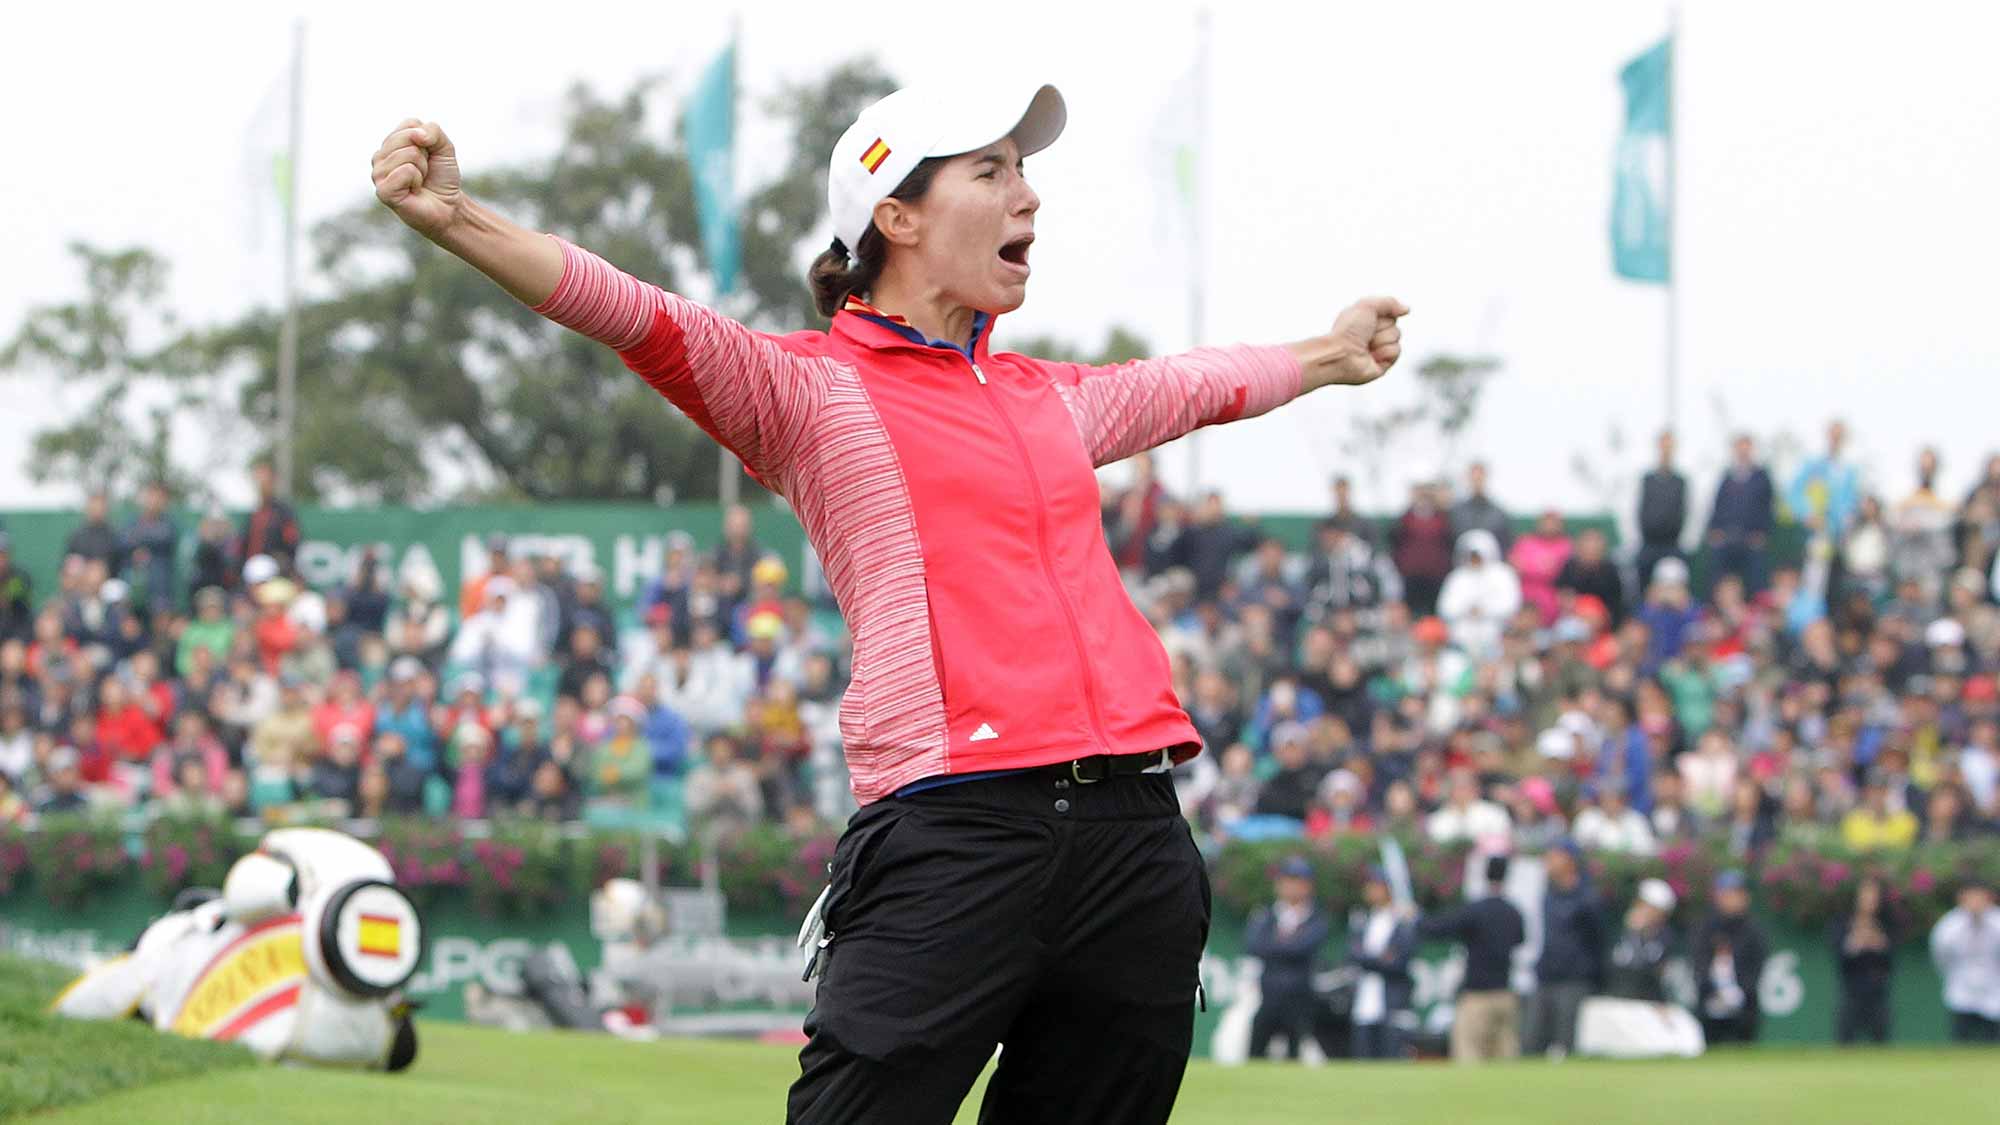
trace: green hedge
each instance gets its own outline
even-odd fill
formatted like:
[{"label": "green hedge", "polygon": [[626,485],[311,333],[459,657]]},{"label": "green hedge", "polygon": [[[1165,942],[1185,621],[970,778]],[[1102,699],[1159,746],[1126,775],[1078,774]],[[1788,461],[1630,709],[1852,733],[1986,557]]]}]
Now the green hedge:
[{"label": "green hedge", "polygon": [[[636,834],[533,821],[460,822],[409,817],[356,828],[389,859],[399,884],[420,904],[457,897],[487,916],[534,916],[582,899],[609,877],[639,876],[642,850]],[[63,908],[136,880],[163,903],[186,886],[218,886],[235,858],[254,848],[262,830],[222,818],[159,818],[135,833],[116,817],[50,816],[34,827],[0,826],[0,906],[9,895],[35,893]],[[1855,854],[1829,834],[1792,834],[1770,849],[1753,871],[1758,900],[1766,909],[1801,926],[1821,926],[1848,907],[1858,880],[1873,873],[1887,881],[1890,905],[1910,926],[1927,927],[1951,906],[1956,887],[1970,878],[2000,885],[2000,838],[1882,853]],[[820,890],[836,840],[830,832],[800,839],[767,825],[719,841],[715,855],[719,885],[730,910],[760,916],[798,916]],[[1313,865],[1321,900],[1340,913],[1357,904],[1366,869],[1380,859],[1372,836],[1228,844],[1210,859],[1216,906],[1239,918],[1269,900],[1274,869],[1287,855],[1302,855]],[[1736,864],[1719,842],[1672,844],[1651,858],[1601,852],[1585,856],[1585,868],[1612,902],[1630,902],[1639,880],[1657,876],[1672,885],[1688,916],[1703,913],[1715,874]],[[1427,909],[1448,905],[1461,897],[1468,847],[1402,839],[1418,903]],[[656,876],[662,884],[687,885],[700,881],[699,857],[692,844],[658,842]]]},{"label": "green hedge", "polygon": [[[1830,834],[1788,836],[1768,850],[1757,865],[1744,864],[1731,857],[1722,841],[1671,844],[1654,857],[1592,852],[1584,857],[1585,869],[1610,902],[1630,903],[1641,880],[1656,877],[1667,881],[1679,898],[1682,918],[1705,914],[1715,875],[1731,867],[1749,869],[1758,903],[1771,912],[1806,928],[1822,927],[1851,906],[1857,882],[1870,874],[1884,879],[1889,907],[1908,926],[1928,929],[1953,903],[1957,887],[1969,879],[2000,886],[2000,837],[1893,852],[1855,853]],[[1337,837],[1322,841],[1265,841],[1228,845],[1212,861],[1212,878],[1217,905],[1242,915],[1270,900],[1272,877],[1283,858],[1300,854],[1313,865],[1318,898],[1339,914],[1358,904],[1366,869],[1380,860],[1374,837]],[[1435,909],[1460,899],[1469,847],[1402,838],[1414,894],[1421,908]]]},{"label": "green hedge", "polygon": [[[1270,899],[1271,879],[1279,862],[1289,855],[1303,855],[1314,867],[1319,898],[1339,913],[1358,905],[1367,868],[1379,862],[1379,847],[1374,837],[1344,836],[1320,842],[1267,841],[1225,847],[1214,864],[1213,879],[1217,901],[1244,913]],[[1715,845],[1677,844],[1650,858],[1610,852],[1586,854],[1583,864],[1594,882],[1611,900],[1629,901],[1641,880],[1655,876],[1666,880],[1684,902],[1702,903],[1716,873],[1729,865],[1727,855]],[[1464,843],[1441,845],[1415,836],[1398,838],[1409,866],[1413,893],[1419,906],[1429,911],[1460,900],[1470,846]]]},{"label": "green hedge", "polygon": [[[343,826],[376,846],[390,862],[399,885],[419,903],[461,896],[490,917],[537,914],[583,898],[609,878],[641,875],[642,843],[636,834],[533,821],[459,822],[418,817]],[[263,827],[218,817],[161,817],[133,831],[117,816],[62,815],[41,818],[35,827],[0,826],[0,905],[9,895],[38,894],[57,907],[74,907],[97,894],[137,881],[163,903],[188,886],[219,886],[234,860],[256,847]],[[829,833],[796,840],[775,827],[758,827],[717,842],[719,886],[731,910],[762,914],[803,912],[820,889],[836,838]],[[694,846],[660,840],[657,846],[657,876],[662,883],[686,885],[699,880]]]}]

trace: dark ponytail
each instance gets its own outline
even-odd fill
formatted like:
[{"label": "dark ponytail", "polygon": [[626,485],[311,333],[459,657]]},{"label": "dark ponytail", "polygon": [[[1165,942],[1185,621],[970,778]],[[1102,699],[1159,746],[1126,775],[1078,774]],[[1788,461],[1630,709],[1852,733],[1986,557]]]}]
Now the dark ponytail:
[{"label": "dark ponytail", "polygon": [[[807,280],[817,309],[822,316],[831,318],[842,308],[850,295],[866,296],[871,293],[886,262],[888,245],[881,232],[871,223],[852,252],[838,237],[811,263]],[[888,197],[908,202],[919,200],[926,194],[938,170],[948,158],[932,157],[920,162]]]}]

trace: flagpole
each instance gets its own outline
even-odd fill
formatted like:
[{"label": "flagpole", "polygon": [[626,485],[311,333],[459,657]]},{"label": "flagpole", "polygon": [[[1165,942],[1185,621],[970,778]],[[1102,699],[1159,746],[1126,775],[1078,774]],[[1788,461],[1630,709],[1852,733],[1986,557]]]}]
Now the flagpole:
[{"label": "flagpole", "polygon": [[295,22],[291,76],[287,163],[283,224],[283,289],[285,304],[278,354],[276,472],[279,496],[292,496],[295,452],[295,411],[298,328],[298,309],[296,278],[296,233],[299,187],[302,105],[302,68],[306,25],[302,18]]},{"label": "flagpole", "polygon": [[[719,460],[718,499],[725,512],[740,501],[742,472],[733,454],[717,442]],[[741,32],[740,11],[731,15],[729,49],[733,54],[730,67],[729,111],[731,115],[731,153],[732,167],[735,148],[737,101],[737,88],[742,57],[740,52]]]},{"label": "flagpole", "polygon": [[[1189,347],[1200,347],[1205,341],[1205,317],[1206,251],[1204,214],[1207,202],[1208,110],[1210,11],[1204,6],[1196,12],[1196,45],[1193,94],[1195,135],[1193,168],[1194,196],[1190,225],[1191,267],[1189,271],[1188,314]],[[1201,433],[1197,431],[1189,437],[1188,469],[1190,498],[1199,493],[1201,485]]]},{"label": "flagpole", "polygon": [[1681,265],[1677,256],[1679,206],[1677,197],[1678,125],[1675,109],[1676,74],[1680,67],[1679,7],[1677,3],[1669,6],[1668,59],[1666,79],[1666,158],[1665,162],[1667,283],[1666,288],[1665,361],[1666,389],[1666,427],[1670,432],[1678,429],[1679,391],[1678,295]]}]

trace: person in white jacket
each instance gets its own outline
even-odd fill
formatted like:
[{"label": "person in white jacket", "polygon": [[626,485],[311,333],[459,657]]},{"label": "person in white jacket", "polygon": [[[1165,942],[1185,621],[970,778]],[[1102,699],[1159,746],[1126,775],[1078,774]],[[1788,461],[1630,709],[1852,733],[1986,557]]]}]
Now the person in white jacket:
[{"label": "person in white jacket", "polygon": [[693,628],[691,650],[693,663],[702,668],[719,693],[726,694],[731,723],[740,721],[745,707],[757,688],[757,668],[751,656],[734,648],[719,623],[712,621],[697,621]]},{"label": "person in white jacket", "polygon": [[730,659],[736,655],[727,651],[698,653],[685,646],[671,649],[656,670],[660,702],[678,712],[688,723],[693,734],[701,738],[726,730],[742,721],[748,694],[746,684],[753,682],[754,669],[746,671],[744,661]]},{"label": "person in white jacket", "polygon": [[481,611],[464,620],[450,650],[450,661],[478,671],[507,694],[519,694],[529,672],[546,658],[540,644],[538,612],[532,600],[516,599],[513,579],[498,575],[488,580],[484,591],[485,603]]},{"label": "person in white jacket", "polygon": [[1942,977],[1944,1005],[1951,1012],[1953,1040],[1961,1042],[2000,1043],[2000,910],[1992,887],[1972,882],[1959,890],[1956,908],[1944,915],[1933,928],[1930,939],[1932,957]]},{"label": "person in white jacket", "polygon": [[1469,767],[1452,770],[1446,802],[1426,821],[1426,831],[1432,840],[1442,844],[1462,840],[1476,842],[1509,836],[1512,829],[1511,818],[1502,806],[1481,798],[1478,776]]},{"label": "person in white jacket", "polygon": [[1653,855],[1657,849],[1657,842],[1647,817],[1630,806],[1625,799],[1625,782],[1621,775],[1614,774],[1599,778],[1585,786],[1586,795],[1596,802],[1578,812],[1573,828],[1573,834],[1578,844],[1588,850],[1617,852],[1638,855]]},{"label": "person in white jacket", "polygon": [[1517,573],[1503,560],[1497,540],[1490,531],[1475,528],[1459,536],[1455,550],[1457,566],[1447,577],[1439,595],[1438,612],[1450,628],[1452,642],[1478,661],[1497,655],[1508,619],[1522,606],[1522,593]]}]

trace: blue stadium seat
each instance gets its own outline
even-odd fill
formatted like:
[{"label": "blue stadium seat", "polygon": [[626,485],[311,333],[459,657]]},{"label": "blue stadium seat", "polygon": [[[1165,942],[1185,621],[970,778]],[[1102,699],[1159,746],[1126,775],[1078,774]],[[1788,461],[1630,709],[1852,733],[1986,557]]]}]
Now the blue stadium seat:
[{"label": "blue stadium seat", "polygon": [[426,780],[423,794],[424,806],[427,815],[433,817],[442,817],[450,812],[452,797],[452,789],[449,783],[434,775]]},{"label": "blue stadium seat", "polygon": [[290,803],[295,799],[294,787],[288,778],[260,778],[253,774],[249,787],[249,801],[254,809],[261,810]]},{"label": "blue stadium seat", "polygon": [[552,703],[560,677],[560,671],[553,660],[531,670],[526,680],[525,694]]},{"label": "blue stadium seat", "polygon": [[1293,817],[1267,814],[1258,814],[1242,818],[1229,825],[1228,830],[1232,838],[1242,841],[1249,841],[1304,838],[1304,823]]},{"label": "blue stadium seat", "polygon": [[671,825],[677,830],[685,830],[684,781],[678,776],[654,777],[651,786],[651,798],[652,810],[656,819]]}]

